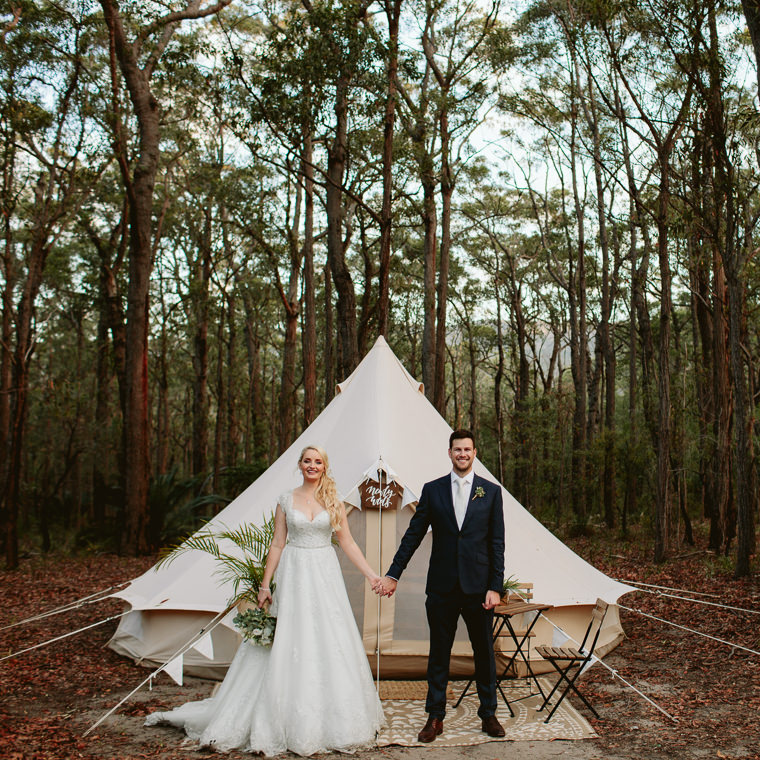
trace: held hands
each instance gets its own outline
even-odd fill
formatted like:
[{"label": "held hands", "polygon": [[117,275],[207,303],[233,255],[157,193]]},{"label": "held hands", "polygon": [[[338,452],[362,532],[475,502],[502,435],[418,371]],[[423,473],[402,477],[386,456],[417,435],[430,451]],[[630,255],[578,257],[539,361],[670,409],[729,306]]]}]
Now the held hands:
[{"label": "held hands", "polygon": [[379,578],[377,584],[372,586],[375,593],[381,596],[391,597],[395,591],[397,586],[397,581],[385,575],[383,578]]},{"label": "held hands", "polygon": [[257,605],[259,609],[263,608],[267,604],[271,604],[272,600],[272,596],[271,592],[269,588],[261,587],[259,590],[257,598]]},{"label": "held hands", "polygon": [[492,609],[499,604],[500,600],[500,596],[498,592],[493,590],[488,590],[486,594],[484,603],[482,605],[484,609],[488,610]]}]

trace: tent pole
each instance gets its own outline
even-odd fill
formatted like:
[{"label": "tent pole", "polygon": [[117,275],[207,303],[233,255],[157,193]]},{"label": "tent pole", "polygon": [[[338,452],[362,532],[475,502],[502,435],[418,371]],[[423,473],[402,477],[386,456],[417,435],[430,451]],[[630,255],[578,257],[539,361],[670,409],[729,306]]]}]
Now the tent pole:
[{"label": "tent pole", "polygon": [[[376,645],[376,689],[379,700],[380,666],[380,653],[381,607],[382,595],[378,594],[377,599]],[[378,515],[378,574],[382,574],[382,532],[383,528],[382,499],[381,500]],[[383,469],[382,468],[382,455],[379,456],[378,477],[381,495],[383,487],[382,482]]]}]

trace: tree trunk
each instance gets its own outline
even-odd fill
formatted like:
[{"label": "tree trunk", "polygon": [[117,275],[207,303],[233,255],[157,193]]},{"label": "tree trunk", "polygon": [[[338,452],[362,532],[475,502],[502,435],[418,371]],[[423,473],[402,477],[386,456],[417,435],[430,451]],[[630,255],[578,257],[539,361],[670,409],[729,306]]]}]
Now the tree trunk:
[{"label": "tree trunk", "polygon": [[23,479],[24,449],[28,408],[27,404],[29,389],[29,368],[34,348],[32,326],[36,298],[40,288],[45,264],[49,251],[47,220],[46,216],[47,208],[45,188],[47,183],[42,177],[36,188],[36,206],[39,210],[40,215],[33,231],[28,260],[28,270],[16,311],[16,342],[14,354],[12,385],[14,392],[12,396],[9,455],[9,468],[4,501],[6,505],[6,529],[5,544],[7,569],[18,568],[19,557],[18,549],[18,521],[20,506],[20,487]]},{"label": "tree trunk", "polygon": [[714,441],[714,457],[711,465],[714,475],[714,502],[711,515],[710,547],[719,552],[728,552],[731,541],[734,537],[735,517],[732,495],[731,468],[731,443],[733,419],[733,398],[730,387],[728,301],[725,272],[718,247],[713,240],[713,343],[712,350],[714,361],[713,391],[715,412],[713,433]]},{"label": "tree trunk", "polygon": [[602,257],[602,278],[601,309],[599,327],[599,346],[604,365],[605,399],[603,442],[604,446],[602,483],[604,521],[608,528],[613,528],[615,524],[616,508],[616,478],[614,448],[615,442],[615,355],[610,333],[610,323],[613,301],[610,283],[610,269],[609,240],[604,195],[604,167],[601,151],[601,143],[597,107],[592,79],[588,76],[588,104],[584,103],[584,109],[593,140],[594,173],[596,189],[597,215],[599,226],[599,241]]},{"label": "tree trunk", "polygon": [[99,300],[99,314],[95,344],[96,359],[94,431],[93,432],[93,461],[91,491],[92,495],[92,504],[91,517],[96,528],[103,528],[105,520],[105,508],[110,478],[110,443],[108,433],[110,426],[110,381],[109,360],[110,342],[108,336],[108,317],[104,294],[101,292]]},{"label": "tree trunk", "polygon": [[675,538],[673,534],[674,521],[672,497],[671,452],[670,340],[672,312],[671,273],[668,246],[668,216],[670,197],[670,178],[669,151],[660,146],[658,150],[658,165],[660,169],[660,179],[656,219],[658,236],[658,255],[661,287],[658,377],[658,396],[659,400],[657,462],[655,530],[655,541],[654,558],[657,563],[663,561],[671,551]]},{"label": "tree trunk", "polygon": [[[126,447],[124,422],[126,407],[125,354],[125,327],[122,298],[119,288],[117,274],[123,262],[127,245],[127,208],[125,203],[122,209],[120,221],[112,231],[107,245],[88,221],[84,225],[90,239],[98,253],[100,261],[99,280],[100,320],[106,332],[111,334],[111,349],[110,362],[107,354],[98,354],[98,401],[96,409],[96,420],[102,420],[101,415],[108,415],[108,408],[100,406],[101,383],[108,383],[108,368],[111,363],[116,377],[121,420],[116,469],[119,489],[119,501],[117,505],[117,520],[123,520],[124,510],[125,451]],[[108,497],[108,484],[110,477],[102,468],[104,462],[100,456],[101,447],[97,445],[93,477],[93,494],[96,516],[106,517],[103,511],[105,501]],[[106,422],[96,423],[99,437],[107,430]],[[108,350],[107,334],[102,342],[103,350]],[[107,392],[107,385],[102,391]]]},{"label": "tree trunk", "polygon": [[192,475],[200,475],[207,471],[209,410],[208,393],[208,355],[209,293],[212,265],[211,239],[212,229],[211,210],[207,203],[204,213],[203,233],[199,235],[197,257],[192,264],[194,270],[191,287],[193,292],[194,314],[193,347],[192,361],[193,371],[192,435]]},{"label": "tree trunk", "polygon": [[342,236],[343,220],[343,186],[347,155],[348,93],[348,79],[343,73],[337,78],[334,111],[336,119],[335,133],[328,150],[326,193],[327,237],[327,257],[337,293],[338,333],[340,348],[338,371],[342,379],[347,377],[359,363],[355,289],[347,262]]},{"label": "tree trunk", "polygon": [[302,354],[304,381],[304,395],[303,418],[304,427],[308,427],[316,417],[317,394],[316,351],[317,342],[314,261],[314,181],[312,136],[310,130],[306,129],[304,134],[302,167],[304,179],[304,234],[302,250],[303,268],[303,311]]},{"label": "tree trunk", "polygon": [[380,224],[380,254],[378,294],[378,333],[386,336],[388,329],[390,297],[389,296],[389,280],[391,245],[392,197],[392,171],[393,143],[397,90],[399,20],[401,8],[401,0],[385,0],[385,9],[388,26],[388,67],[387,72],[388,86],[383,125],[383,152],[382,159],[383,197]]},{"label": "tree trunk", "polygon": [[358,341],[358,347],[361,357],[366,354],[371,321],[373,316],[377,316],[378,303],[375,301],[375,308],[372,307],[373,283],[375,270],[373,258],[373,247],[368,238],[368,225],[363,211],[358,208],[356,216],[359,228],[359,250],[363,264],[363,284],[359,306]]},{"label": "tree trunk", "polygon": [[[435,346],[436,361],[435,366],[433,403],[438,412],[445,417],[446,395],[445,359],[446,353],[448,284],[450,261],[451,235],[451,207],[454,188],[449,152],[450,148],[450,139],[448,117],[448,105],[444,102],[440,112],[439,123],[441,138],[441,231],[438,277],[436,293],[437,297]],[[448,93],[445,89],[441,94],[445,102],[448,97]]]},{"label": "tree trunk", "polygon": [[522,300],[522,288],[515,270],[515,261],[510,256],[506,264],[506,272],[509,278],[510,308],[513,320],[514,336],[518,356],[516,384],[514,392],[515,415],[514,430],[514,486],[516,499],[528,509],[532,506],[530,491],[530,451],[528,411],[530,392],[530,366],[527,354],[528,335]]},{"label": "tree trunk", "polygon": [[[699,413],[699,476],[703,515],[710,520],[709,547],[718,551],[721,544],[718,516],[717,472],[714,464],[717,448],[716,390],[715,339],[714,331],[721,328],[723,322],[722,311],[717,294],[711,291],[711,263],[717,254],[710,238],[705,242],[703,225],[694,225],[690,241],[689,271],[691,295],[692,327],[694,335],[693,365]],[[713,218],[711,182],[712,153],[700,119],[695,118],[690,183],[699,217],[705,219]]]},{"label": "tree trunk", "polygon": [[246,316],[245,323],[245,334],[248,359],[249,384],[250,446],[250,463],[263,469],[267,458],[267,428],[264,404],[265,383],[261,365],[261,339],[253,327],[259,322],[254,312],[251,295],[243,289],[243,304]]},{"label": "tree trunk", "polygon": [[[153,29],[149,26],[139,31],[133,42],[128,41],[117,0],[100,0],[116,60],[111,60],[113,83],[118,80],[114,69],[116,61],[126,84],[137,124],[138,142],[132,175],[124,160],[119,160],[123,181],[129,200],[130,237],[127,308],[125,384],[126,388],[125,441],[125,487],[126,527],[125,546],[134,555],[150,552],[148,491],[150,477],[148,371],[149,291],[152,265],[152,242],[153,196],[160,155],[159,148],[160,132],[159,105],[149,86],[153,71],[181,20],[206,16],[215,13],[232,0],[220,0],[216,5],[201,8],[198,0],[190,0],[179,18],[170,15],[156,22],[158,26]],[[161,33],[141,68],[141,58],[145,53],[146,40],[151,37],[151,31]],[[115,147],[118,159],[123,159],[119,145]]]},{"label": "tree trunk", "polygon": [[[715,158],[715,190],[720,196],[715,205],[723,211],[719,218],[723,220],[723,241],[717,241],[727,278],[731,384],[735,408],[734,428],[735,432],[733,459],[735,468],[736,512],[738,523],[737,557],[735,571],[736,578],[749,575],[751,555],[755,547],[754,524],[754,506],[751,501],[751,447],[749,438],[744,361],[742,350],[742,322],[744,311],[744,284],[743,280],[745,255],[737,246],[736,233],[735,172],[730,158],[723,103],[722,61],[719,45],[715,7],[711,5],[707,7],[710,45],[708,64],[710,81],[706,123],[710,131]],[[760,22],[757,6],[742,0],[756,54],[758,50],[758,33]]]},{"label": "tree trunk", "polygon": [[436,292],[435,288],[437,249],[437,211],[435,199],[435,181],[431,158],[427,157],[426,168],[422,171],[424,244],[423,305],[422,374],[426,397],[433,403],[434,397],[437,357],[435,334],[436,302]]},{"label": "tree trunk", "polygon": [[10,69],[4,73],[4,90],[2,118],[0,122],[5,127],[2,136],[2,186],[0,190],[0,213],[2,217],[2,311],[0,329],[0,553],[4,555],[9,532],[6,488],[10,471],[11,398],[13,385],[13,352],[12,347],[14,290],[17,276],[14,243],[13,218],[17,202],[16,173],[17,138],[11,111],[17,107],[16,82],[16,73]]},{"label": "tree trunk", "polygon": [[496,422],[497,448],[498,478],[500,483],[504,483],[505,473],[504,450],[504,418],[501,395],[501,386],[504,375],[505,364],[503,341],[502,311],[499,284],[499,278],[500,264],[497,256],[494,278],[494,292],[496,307],[497,358],[497,367],[494,379],[494,403]]},{"label": "tree trunk", "polygon": [[226,393],[226,434],[224,438],[224,454],[225,462],[229,467],[237,463],[239,437],[239,425],[236,411],[238,407],[238,397],[236,393],[237,383],[237,340],[236,317],[236,301],[234,289],[227,294],[228,334],[226,357],[227,372]]},{"label": "tree trunk", "polygon": [[731,365],[736,414],[735,427],[735,441],[736,451],[735,458],[737,505],[737,556],[735,574],[736,578],[750,576],[751,566],[751,557],[755,549],[754,520],[754,505],[751,500],[750,473],[752,459],[748,428],[744,370],[741,343],[741,322],[744,300],[744,287],[738,275],[729,279],[729,330]]},{"label": "tree trunk", "polygon": [[293,223],[288,231],[289,275],[287,290],[281,284],[276,261],[273,260],[274,273],[285,312],[285,323],[279,401],[278,447],[281,454],[292,444],[294,436],[294,414],[297,388],[295,374],[300,304],[299,293],[302,247],[298,243],[302,197],[302,187],[299,183],[297,190]]},{"label": "tree trunk", "polygon": [[296,385],[295,378],[296,344],[297,345],[299,313],[297,298],[295,302],[291,301],[285,313],[285,322],[280,389],[278,405],[278,443],[279,453],[283,453],[293,441],[293,417]]},{"label": "tree trunk", "polygon": [[688,482],[686,468],[685,418],[686,414],[686,380],[681,342],[682,327],[678,318],[678,312],[674,312],[673,319],[673,335],[675,350],[673,373],[675,379],[673,399],[672,421],[673,425],[671,467],[674,477],[674,482],[678,507],[677,513],[683,522],[683,537],[686,544],[693,547],[695,544],[692,526],[688,511]]},{"label": "tree trunk", "polygon": [[125,497],[126,521],[125,548],[134,555],[146,554],[151,548],[148,540],[149,521],[148,493],[150,476],[148,373],[148,317],[150,277],[152,266],[152,241],[153,195],[159,158],[159,106],[150,89],[148,72],[140,68],[134,47],[128,43],[118,7],[113,0],[101,0],[106,23],[113,37],[120,70],[124,77],[137,121],[139,139],[135,167],[131,177],[126,177],[130,198],[129,211],[130,235],[125,350]]},{"label": "tree trunk", "polygon": [[226,389],[224,381],[224,328],[226,317],[226,311],[223,306],[220,311],[217,329],[217,361],[216,384],[216,413],[214,439],[212,489],[214,493],[219,493],[221,471],[227,463],[223,459],[223,447],[222,443],[224,435],[226,400]]},{"label": "tree trunk", "polygon": [[625,495],[621,520],[621,534],[627,537],[628,529],[627,515],[635,515],[638,507],[638,484],[639,474],[635,456],[638,450],[637,397],[638,393],[637,370],[637,320],[636,303],[638,298],[636,270],[637,242],[634,201],[632,196],[629,205],[629,248],[631,267],[631,289],[629,305],[630,321],[628,334],[629,352],[628,381],[629,400],[628,411],[630,423],[626,472],[626,482]]},{"label": "tree trunk", "polygon": [[16,277],[13,244],[13,233],[11,225],[11,202],[6,193],[9,177],[4,177],[3,204],[3,259],[2,323],[0,327],[0,532],[0,549],[3,553],[11,531],[8,521],[8,508],[7,495],[4,491],[8,480],[10,460],[11,398],[13,383],[13,355],[11,350],[13,330],[13,294]]},{"label": "tree trunk", "polygon": [[325,338],[323,355],[325,384],[324,393],[324,407],[334,398],[335,391],[334,366],[333,350],[334,342],[334,326],[332,292],[332,283],[331,272],[328,263],[323,269],[324,283],[325,315]]},{"label": "tree trunk", "polygon": [[[165,318],[162,322],[159,344],[160,353],[157,359],[157,384],[158,388],[156,410],[156,457],[155,476],[159,476],[167,472],[169,459],[170,423],[169,406],[169,381],[168,360],[169,342],[166,329],[166,322]],[[160,539],[158,534],[154,533],[151,539],[152,544]],[[161,526],[157,526],[159,531]]]},{"label": "tree trunk", "polygon": [[587,478],[587,370],[588,354],[586,326],[585,223],[577,176],[577,91],[573,84],[571,150],[570,159],[577,232],[576,250],[568,249],[570,274],[568,278],[571,328],[571,371],[575,393],[572,444],[571,504],[577,531],[585,531],[588,515],[586,488]]}]

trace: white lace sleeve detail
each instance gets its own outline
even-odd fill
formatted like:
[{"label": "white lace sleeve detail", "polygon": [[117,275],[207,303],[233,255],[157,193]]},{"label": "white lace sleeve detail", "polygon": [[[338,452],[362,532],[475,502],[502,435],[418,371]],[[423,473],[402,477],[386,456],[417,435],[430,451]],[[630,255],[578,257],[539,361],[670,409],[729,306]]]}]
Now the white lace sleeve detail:
[{"label": "white lace sleeve detail", "polygon": [[292,503],[292,491],[286,491],[279,496],[277,501],[286,517],[288,516]]}]

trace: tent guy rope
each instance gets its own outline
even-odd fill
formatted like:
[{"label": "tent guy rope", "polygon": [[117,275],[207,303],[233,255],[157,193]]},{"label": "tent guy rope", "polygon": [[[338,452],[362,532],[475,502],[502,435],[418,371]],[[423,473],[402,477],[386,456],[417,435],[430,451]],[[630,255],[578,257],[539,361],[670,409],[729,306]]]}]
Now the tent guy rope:
[{"label": "tent guy rope", "polygon": [[104,619],[81,628],[53,638],[30,647],[23,649],[0,658],[0,662],[20,655],[27,652],[32,651],[47,645],[104,624],[108,622],[122,617],[132,611],[127,610],[118,614],[110,616]]},{"label": "tent guy rope", "polygon": [[632,580],[616,578],[615,581],[621,583],[634,586],[639,586],[683,593],[688,593],[697,596],[705,596],[717,598],[721,598],[721,595],[712,593],[695,591],[688,589],[675,588]]},{"label": "tent guy rope", "polygon": [[678,624],[635,608],[628,607],[618,602],[620,608],[666,624],[671,626],[717,642],[733,648],[742,650],[760,656],[760,651],[710,635],[689,627]]},{"label": "tent guy rope", "polygon": [[751,614],[760,615],[760,610],[756,610],[738,607],[731,605],[699,599],[690,598],[675,594],[666,593],[658,590],[642,589],[638,590],[658,596],[691,602],[698,604],[715,607],[731,611]]},{"label": "tent guy rope", "polygon": [[102,601],[110,597],[110,592],[127,585],[132,581],[124,581],[124,582],[114,585],[61,606],[40,614],[0,627],[0,632],[5,630],[42,619],[78,609],[86,605]]},{"label": "tent guy rope", "polygon": [[91,732],[119,708],[123,704],[146,684],[150,682],[161,672],[165,670],[169,664],[193,647],[199,640],[204,635],[211,632],[233,608],[235,604],[230,605],[204,626],[196,633],[183,645],[164,663],[151,673],[139,684],[84,732],[82,736],[86,736]]},{"label": "tent guy rope", "polygon": [[[592,654],[592,661],[602,665],[614,676],[631,689],[673,722],[677,724],[678,720],[632,684],[626,679],[616,670],[599,658]],[[550,619],[541,613],[539,613],[543,619],[547,621],[559,632],[569,640],[580,646],[579,642]]]}]

